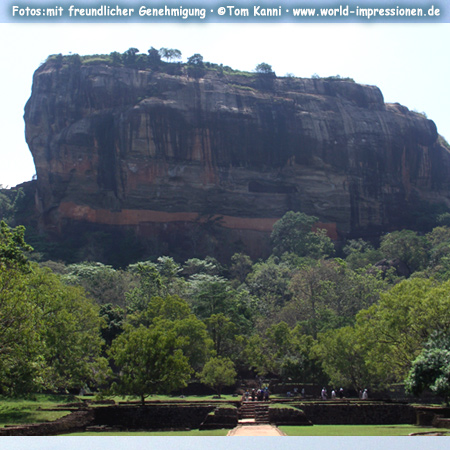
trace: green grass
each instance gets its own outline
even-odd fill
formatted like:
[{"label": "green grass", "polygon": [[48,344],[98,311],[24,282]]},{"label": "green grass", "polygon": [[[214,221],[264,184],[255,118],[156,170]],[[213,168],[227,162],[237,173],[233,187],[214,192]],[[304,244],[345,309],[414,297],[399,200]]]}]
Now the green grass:
[{"label": "green grass", "polygon": [[288,409],[299,410],[299,408],[296,408],[296,407],[289,404],[279,403],[271,403],[270,406],[270,408],[279,409]]},{"label": "green grass", "polygon": [[412,433],[429,432],[439,432],[450,433],[450,430],[446,429],[440,429],[429,427],[422,427],[411,425],[314,425],[312,426],[279,426],[280,429],[289,436],[406,436]]},{"label": "green grass", "polygon": [[[240,396],[234,397],[231,395],[224,395],[222,394],[220,399],[214,398],[217,397],[213,395],[193,396],[186,396],[184,399],[179,396],[159,395],[153,395],[146,398],[146,402],[158,401],[163,402],[185,402],[189,403],[199,401],[203,402],[211,400],[212,401],[221,401],[225,402],[234,401],[240,401],[241,397]],[[124,397],[116,396],[111,397],[105,397],[105,399],[111,399],[118,403],[118,402],[133,401],[139,401],[139,399],[135,397],[129,396]],[[80,399],[89,400],[94,400],[95,398],[91,396],[86,396],[84,397],[79,397]]]},{"label": "green grass", "polygon": [[200,430],[196,430],[184,431],[158,431],[150,432],[148,431],[136,432],[89,432],[68,434],[67,436],[226,436],[229,431],[228,429],[206,430]]},{"label": "green grass", "polygon": [[249,86],[236,84],[230,84],[230,87],[236,88],[237,89],[251,91],[256,92],[257,90]]},{"label": "green grass", "polygon": [[[428,432],[441,432],[450,434],[450,430],[444,429],[438,429],[430,427],[421,427],[410,425],[315,425],[313,426],[280,426],[279,428],[289,436],[406,436],[411,433]],[[135,432],[120,432],[116,431],[110,432],[88,432],[71,434],[70,436],[226,436],[229,430],[225,429],[207,430],[175,431]]]},{"label": "green grass", "polygon": [[54,408],[59,404],[76,401],[76,398],[69,396],[63,396],[39,394],[29,399],[10,398],[0,397],[0,426],[24,424],[53,421],[67,415],[70,411],[40,411],[39,408]]}]

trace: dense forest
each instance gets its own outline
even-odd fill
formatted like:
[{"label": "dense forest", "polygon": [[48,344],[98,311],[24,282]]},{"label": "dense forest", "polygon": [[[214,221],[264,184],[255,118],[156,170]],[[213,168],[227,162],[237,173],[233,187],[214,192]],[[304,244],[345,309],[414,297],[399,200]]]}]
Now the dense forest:
[{"label": "dense forest", "polygon": [[395,231],[381,237],[378,246],[360,239],[346,241],[337,258],[335,245],[321,229],[312,231],[317,219],[298,212],[289,212],[275,224],[271,237],[272,253],[266,260],[253,261],[246,254],[236,253],[226,265],[210,257],[181,261],[165,256],[135,262],[120,268],[93,261],[70,263],[45,259],[25,241],[25,227],[14,223],[14,205],[22,200],[21,193],[2,190],[1,194],[0,267],[0,390],[3,395],[14,395],[42,391],[63,391],[82,388],[109,394],[131,394],[143,399],[152,394],[173,392],[193,380],[202,381],[220,391],[222,385],[259,376],[284,382],[324,384],[359,390],[406,382],[407,391],[417,394],[427,388],[444,397],[449,393],[450,343],[450,213],[440,214],[432,231],[422,235],[410,230]]}]

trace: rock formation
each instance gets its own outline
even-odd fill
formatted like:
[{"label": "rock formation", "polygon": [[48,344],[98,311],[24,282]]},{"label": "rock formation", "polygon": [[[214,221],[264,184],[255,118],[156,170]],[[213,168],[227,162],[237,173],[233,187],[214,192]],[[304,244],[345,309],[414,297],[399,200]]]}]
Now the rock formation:
[{"label": "rock formation", "polygon": [[190,254],[228,254],[240,249],[256,256],[263,251],[274,222],[290,209],[317,216],[332,237],[371,236],[401,227],[411,227],[415,212],[423,205],[450,205],[450,154],[446,143],[439,137],[434,122],[398,104],[386,104],[378,88],[338,79],[277,78],[268,74],[236,74],[207,69],[192,75],[186,66],[179,65],[172,75],[166,71],[100,64],[73,64],[64,59],[48,59],[34,74],[32,94],[25,108],[26,138],[35,161],[37,177],[37,205],[43,229],[60,233],[69,228],[90,226],[132,230],[152,245],[155,252],[163,255],[182,247]]}]

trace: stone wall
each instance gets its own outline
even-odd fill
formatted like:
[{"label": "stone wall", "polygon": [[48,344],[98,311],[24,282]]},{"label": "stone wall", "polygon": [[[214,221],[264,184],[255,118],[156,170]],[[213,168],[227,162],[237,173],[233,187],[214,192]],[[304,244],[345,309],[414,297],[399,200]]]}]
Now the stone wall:
[{"label": "stone wall", "polygon": [[113,428],[130,429],[144,429],[148,430],[169,429],[198,429],[210,412],[214,411],[215,407],[212,405],[189,405],[185,406],[177,404],[177,405],[127,406],[117,406],[96,408],[95,411],[94,425],[106,425]]},{"label": "stone wall", "polygon": [[306,416],[303,411],[298,410],[291,408],[275,408],[271,407],[273,408],[269,408],[269,422],[278,426],[281,425],[314,425]]},{"label": "stone wall", "polygon": [[[237,424],[238,416],[236,405],[219,405],[212,402],[201,404],[155,404],[143,406],[136,405],[104,406],[79,410],[53,422],[1,428],[0,436],[45,436],[66,434],[84,430],[88,427],[106,427],[117,430],[156,430],[234,428]],[[414,407],[408,404],[369,402],[365,403],[335,402],[293,402],[285,408],[269,408],[269,422],[276,425],[317,425],[321,424],[338,425],[348,424],[357,425],[379,425],[412,424],[427,426],[448,427],[450,412],[450,408],[428,407]]]},{"label": "stone wall", "polygon": [[52,422],[10,427],[5,427],[4,429],[0,429],[0,436],[45,436],[66,434],[84,430],[86,426],[92,424],[94,417],[94,410],[81,410],[72,413],[62,418]]},{"label": "stone wall", "polygon": [[238,411],[236,407],[229,406],[231,407],[221,407],[217,408],[212,412],[208,414],[206,418],[200,426],[199,429],[203,430],[210,429],[235,428],[238,424]]},{"label": "stone wall", "polygon": [[296,407],[302,410],[310,421],[314,424],[342,424],[365,425],[370,424],[374,425],[395,424],[416,424],[416,412],[414,407],[408,404],[382,403],[374,403],[370,402],[364,403],[344,403],[338,402],[306,403],[296,404]]}]

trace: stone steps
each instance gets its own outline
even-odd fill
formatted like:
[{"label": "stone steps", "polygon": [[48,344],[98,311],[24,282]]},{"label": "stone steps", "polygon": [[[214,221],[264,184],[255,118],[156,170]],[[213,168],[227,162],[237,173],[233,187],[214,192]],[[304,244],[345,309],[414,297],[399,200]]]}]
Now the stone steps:
[{"label": "stone steps", "polygon": [[239,410],[239,420],[249,424],[251,423],[256,424],[269,424],[269,402],[251,402],[243,402]]}]

